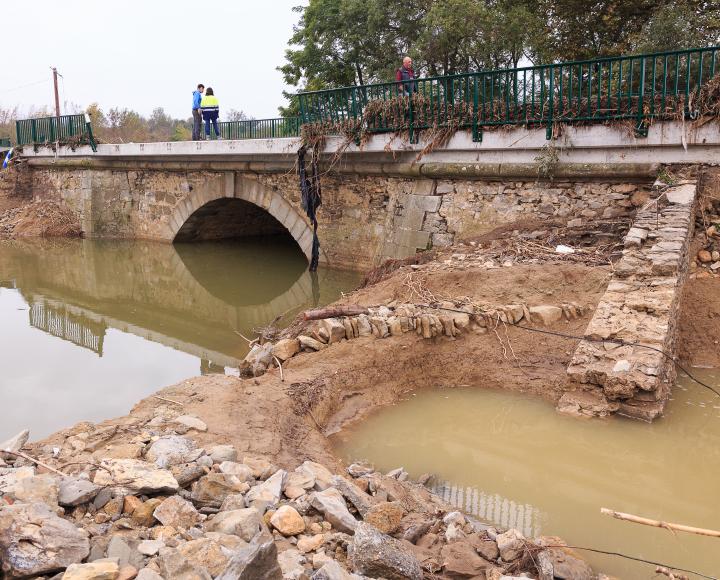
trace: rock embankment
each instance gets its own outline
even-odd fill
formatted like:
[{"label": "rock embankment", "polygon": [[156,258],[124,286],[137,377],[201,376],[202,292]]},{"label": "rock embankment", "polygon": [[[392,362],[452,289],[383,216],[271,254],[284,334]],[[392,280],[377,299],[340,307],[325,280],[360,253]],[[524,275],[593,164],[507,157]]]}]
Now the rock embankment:
[{"label": "rock embankment", "polygon": [[241,457],[232,445],[201,446],[187,433],[205,427],[191,416],[174,429],[148,422],[143,431],[106,454],[95,452],[93,461],[76,461],[58,447],[35,447],[35,459],[21,451],[27,440],[26,432],[1,445],[0,490],[0,564],[6,578],[38,577],[71,580],[245,579],[340,580],[358,579],[485,578],[494,580],[521,575],[534,578],[593,578],[591,569],[553,538],[526,539],[516,530],[499,530],[460,514],[409,477],[401,468],[384,475],[363,464],[351,464],[344,474],[333,473],[323,465],[307,460],[289,471],[259,457]]},{"label": "rock embankment", "polygon": [[494,306],[463,301],[441,301],[431,305],[401,304],[391,302],[387,305],[367,309],[367,313],[351,316],[326,318],[312,323],[297,331],[291,329],[288,336],[277,341],[254,344],[242,363],[241,372],[247,376],[260,376],[277,361],[282,363],[299,353],[319,351],[334,343],[366,337],[381,339],[413,332],[425,340],[443,336],[452,339],[466,332],[484,334],[502,324],[516,325],[523,321],[535,324],[550,325],[562,320],[572,320],[584,315],[586,309],[574,303],[546,304],[532,306],[522,303]]}]

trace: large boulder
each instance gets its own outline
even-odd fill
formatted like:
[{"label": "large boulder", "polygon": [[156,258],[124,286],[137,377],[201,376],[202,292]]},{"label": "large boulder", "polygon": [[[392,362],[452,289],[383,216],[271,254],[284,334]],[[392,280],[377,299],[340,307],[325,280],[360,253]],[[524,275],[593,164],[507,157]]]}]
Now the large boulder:
[{"label": "large boulder", "polygon": [[212,577],[206,568],[182,555],[178,550],[165,547],[160,550],[160,554],[157,560],[161,577],[167,580],[212,580]]},{"label": "large boulder", "polygon": [[357,525],[353,539],[349,546],[349,559],[356,573],[375,578],[380,577],[389,580],[422,580],[423,576],[421,565],[410,549],[401,542],[381,532],[371,525],[362,522]]},{"label": "large boulder", "polygon": [[478,555],[475,549],[469,542],[463,540],[451,543],[444,546],[441,551],[442,560],[444,571],[452,577],[460,577],[469,578],[484,575],[486,570],[494,567],[492,563],[484,559]]},{"label": "large boulder", "polygon": [[80,562],[88,556],[90,549],[87,532],[77,528],[71,523],[59,517],[44,503],[16,504],[0,508],[0,559],[3,571],[8,578],[43,575],[64,569],[74,563]]},{"label": "large boulder", "polygon": [[12,490],[12,494],[17,502],[26,503],[31,503],[42,502],[54,508],[58,506],[59,487],[57,478],[51,475],[45,474],[19,479]]},{"label": "large boulder", "polygon": [[211,473],[198,480],[192,491],[192,501],[202,506],[219,508],[225,499],[230,495],[247,492],[249,485],[245,482],[240,480],[237,476],[221,473]]},{"label": "large boulder", "polygon": [[405,512],[399,502],[381,502],[371,507],[364,516],[364,520],[375,527],[383,533],[391,534],[398,530],[400,524]]},{"label": "large boulder", "polygon": [[179,488],[177,481],[169,471],[159,468],[153,464],[138,460],[130,459],[110,459],[102,461],[101,468],[96,473],[94,483],[99,486],[111,487],[115,486],[120,487],[128,491],[126,495],[141,494],[152,494],[166,492],[176,492]]},{"label": "large boulder", "polygon": [[496,537],[496,542],[501,558],[506,562],[510,562],[517,559],[524,553],[526,541],[524,536],[517,529],[510,529]]},{"label": "large boulder", "polygon": [[258,501],[271,505],[275,505],[279,502],[282,492],[283,486],[287,472],[281,469],[276,472],[264,482],[253,487],[249,491],[246,496],[246,500],[248,504]]},{"label": "large boulder", "polygon": [[215,580],[281,580],[283,576],[278,562],[276,546],[272,538],[259,535],[250,544],[237,550],[225,569]]},{"label": "large boulder", "polygon": [[276,357],[281,361],[284,361],[292,357],[300,351],[300,344],[297,338],[289,338],[287,339],[282,339],[275,343],[272,349],[272,355]]},{"label": "large boulder", "polygon": [[348,510],[342,495],[339,491],[334,488],[329,488],[323,491],[313,493],[311,497],[311,505],[317,510],[322,513],[327,521],[331,523],[333,527],[342,532],[352,534],[359,523]]},{"label": "large boulder", "polygon": [[58,500],[60,505],[70,507],[80,505],[89,502],[97,495],[101,488],[88,480],[74,477],[65,477],[60,480],[59,487],[59,496]]},{"label": "large boulder", "polygon": [[248,508],[244,509],[234,510],[217,513],[212,519],[205,522],[204,527],[205,531],[210,532],[219,532],[225,534],[236,535],[246,541],[250,541],[261,531],[266,529],[262,516],[258,510],[254,508]]},{"label": "large boulder", "polygon": [[170,435],[161,437],[152,443],[146,454],[147,459],[154,462],[158,467],[165,468],[185,463],[189,463],[197,459],[202,453],[202,449],[197,449],[194,441],[188,438],[175,435]]},{"label": "large boulder", "polygon": [[327,562],[318,570],[312,575],[312,580],[352,580],[359,579],[360,577],[345,570],[340,565],[336,560],[331,560]]},{"label": "large boulder", "polygon": [[211,576],[215,577],[223,571],[228,562],[228,551],[223,550],[221,544],[208,538],[201,538],[184,543],[178,548],[178,552],[187,560],[201,566],[209,572]]},{"label": "large boulder", "polygon": [[270,519],[272,526],[285,536],[293,536],[302,533],[305,529],[305,523],[301,515],[292,507],[288,505],[283,505],[277,509]]},{"label": "large boulder", "polygon": [[30,430],[24,430],[13,437],[0,443],[0,458],[10,458],[14,460],[15,456],[9,453],[2,453],[1,451],[13,452],[15,453],[21,450],[23,446],[27,443],[30,434]]},{"label": "large boulder", "polygon": [[193,527],[201,520],[201,516],[192,504],[179,496],[175,495],[168,498],[154,510],[153,515],[162,525],[188,529]]},{"label": "large boulder", "polygon": [[83,564],[73,564],[68,567],[62,577],[62,580],[115,580],[118,578],[120,569],[117,561],[110,559],[105,559]]},{"label": "large boulder", "polygon": [[363,491],[353,482],[349,481],[340,475],[334,475],[331,481],[333,486],[352,504],[353,504],[364,520],[368,513],[377,500]]},{"label": "large boulder", "polygon": [[299,473],[303,473],[314,478],[315,482],[314,488],[320,492],[333,486],[332,480],[334,475],[325,467],[318,463],[307,460],[297,468],[295,471]]}]

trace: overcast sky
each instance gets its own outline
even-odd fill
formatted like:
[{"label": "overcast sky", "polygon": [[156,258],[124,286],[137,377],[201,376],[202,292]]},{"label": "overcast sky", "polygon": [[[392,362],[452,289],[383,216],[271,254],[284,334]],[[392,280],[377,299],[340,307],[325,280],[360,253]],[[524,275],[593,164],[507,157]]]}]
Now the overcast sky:
[{"label": "overcast sky", "polygon": [[104,110],[114,107],[132,108],[147,116],[158,106],[176,118],[190,117],[192,91],[199,81],[214,88],[222,109],[239,109],[256,118],[278,117],[277,107],[284,104],[281,93],[285,86],[276,67],[283,63],[288,40],[299,15],[291,10],[292,6],[306,4],[306,0],[243,0],[210,2],[181,0],[124,0],[120,2],[89,0],[29,0],[25,2],[3,2],[1,11],[3,47],[8,49],[0,61],[0,106],[54,107],[50,66],[55,66],[64,77],[60,84],[61,100],[84,107],[97,101]]}]

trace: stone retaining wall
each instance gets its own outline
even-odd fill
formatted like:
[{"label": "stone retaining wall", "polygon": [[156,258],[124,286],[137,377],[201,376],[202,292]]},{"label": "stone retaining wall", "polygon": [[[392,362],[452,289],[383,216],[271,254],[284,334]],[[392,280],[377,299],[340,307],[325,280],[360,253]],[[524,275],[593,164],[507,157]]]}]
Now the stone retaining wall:
[{"label": "stone retaining wall", "polygon": [[586,339],[623,341],[638,344],[634,346],[609,342],[581,341],[566,372],[577,384],[579,390],[565,394],[559,402],[559,409],[566,412],[595,415],[603,415],[615,412],[644,420],[652,420],[661,415],[670,393],[676,374],[675,366],[670,359],[659,351],[675,356],[679,303],[688,265],[688,247],[693,234],[696,182],[685,182],[665,189],[656,204],[650,204],[639,211],[632,227],[625,238],[623,255],[585,333]]},{"label": "stone retaining wall", "polygon": [[[336,267],[366,270],[389,258],[404,258],[427,248],[447,246],[460,239],[484,234],[501,225],[525,219],[587,220],[631,214],[647,197],[647,186],[639,184],[588,181],[574,182],[456,179],[435,179],[344,173],[323,176],[323,203],[318,214],[322,261]],[[226,198],[237,198],[254,203],[272,215],[288,229],[303,250],[308,254],[312,237],[301,206],[297,175],[293,172],[254,172],[202,170],[172,171],[157,169],[122,170],[94,168],[38,166],[28,171],[32,176],[32,193],[37,198],[61,201],[78,214],[85,236],[153,239],[171,241],[186,221],[207,204]],[[242,234],[244,228],[234,219],[220,225],[207,222],[208,229],[226,229],[229,236]],[[193,237],[202,238],[203,223],[193,223]],[[223,220],[224,212],[208,212],[206,218]]]}]

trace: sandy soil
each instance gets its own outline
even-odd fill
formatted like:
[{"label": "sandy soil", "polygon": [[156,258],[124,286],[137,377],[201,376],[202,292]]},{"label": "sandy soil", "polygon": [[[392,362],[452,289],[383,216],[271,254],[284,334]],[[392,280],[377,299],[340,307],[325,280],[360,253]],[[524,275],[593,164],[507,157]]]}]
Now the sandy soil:
[{"label": "sandy soil", "polygon": [[678,348],[680,360],[685,364],[693,366],[705,366],[720,367],[720,277],[691,279],[686,282],[682,299],[679,327],[680,333],[678,341]]}]

